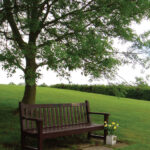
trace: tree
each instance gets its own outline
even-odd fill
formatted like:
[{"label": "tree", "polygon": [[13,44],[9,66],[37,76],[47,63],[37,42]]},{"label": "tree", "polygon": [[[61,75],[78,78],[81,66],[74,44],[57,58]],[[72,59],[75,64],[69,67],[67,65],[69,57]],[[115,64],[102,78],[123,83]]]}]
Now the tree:
[{"label": "tree", "polygon": [[136,36],[129,25],[133,21],[139,22],[146,14],[149,8],[149,4],[148,0],[143,1],[143,0],[101,0],[19,0],[1,0],[0,9],[0,37],[1,41],[0,56],[0,61],[2,62],[3,68],[9,71],[9,73],[14,73],[17,67],[24,72],[25,84],[25,89],[22,101],[29,104],[35,103],[36,89],[36,80],[40,77],[39,68],[45,65],[59,74],[64,76],[68,74],[68,72],[78,68],[82,69],[83,73],[86,75],[90,75],[94,77],[107,76],[112,76],[112,75],[120,62],[115,54],[117,53],[113,46],[112,38],[120,38],[126,41],[134,41]]},{"label": "tree", "polygon": [[134,78],[136,79],[135,83],[134,84],[135,86],[143,88],[145,87],[149,87],[147,81],[146,82],[143,78],[139,77]]}]

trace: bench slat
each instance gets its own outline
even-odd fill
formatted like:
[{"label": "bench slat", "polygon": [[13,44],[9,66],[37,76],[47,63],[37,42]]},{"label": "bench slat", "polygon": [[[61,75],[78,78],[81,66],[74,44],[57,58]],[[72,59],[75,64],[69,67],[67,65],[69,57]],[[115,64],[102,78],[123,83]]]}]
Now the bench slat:
[{"label": "bench slat", "polygon": [[70,112],[70,108],[67,104],[67,110],[66,108],[67,112],[67,124],[71,124],[70,118],[70,114],[69,110]]},{"label": "bench slat", "polygon": [[63,119],[64,122],[64,126],[68,125],[67,124],[66,119],[66,107],[62,107],[63,113],[63,117],[64,121]]},{"label": "bench slat", "polygon": [[48,108],[43,108],[44,121],[44,126],[46,129],[47,125],[47,111],[46,113],[47,109]]},{"label": "bench slat", "polygon": [[79,106],[77,108],[77,123],[80,124],[80,117]]},{"label": "bench slat", "polygon": [[70,117],[71,125],[75,124],[74,123],[73,117],[73,113],[72,106],[70,106]]},{"label": "bench slat", "polygon": [[47,109],[48,113],[48,126],[51,127],[52,127],[52,123],[51,116],[50,108],[47,108],[48,110]]},{"label": "bench slat", "polygon": [[[26,120],[23,119],[22,124],[23,127],[21,128],[25,129],[26,127]],[[27,110],[23,107],[21,111],[22,115],[21,113],[21,116],[25,116],[25,111]]]},{"label": "bench slat", "polygon": [[86,110],[86,106],[87,105],[83,104],[83,118],[84,118],[83,122],[86,123],[87,123],[87,117]]},{"label": "bench slat", "polygon": [[42,118],[42,108],[39,108],[39,117]]},{"label": "bench slat", "polygon": [[[30,117],[33,117],[34,119],[33,112],[34,109],[33,108],[29,111],[31,111]],[[31,128],[34,128],[33,125],[34,127],[33,122],[33,121],[30,121]]]},{"label": "bench slat", "polygon": [[84,123],[85,121],[84,108],[84,104],[82,104],[81,107],[82,114],[83,118],[82,122]]},{"label": "bench slat", "polygon": [[35,110],[35,116],[36,118],[40,118],[39,115],[39,109],[37,107]]},{"label": "bench slat", "polygon": [[55,119],[54,108],[51,108],[51,112],[52,114],[51,115],[52,119],[52,123],[53,125],[51,126],[55,127],[56,126],[55,121]]},{"label": "bench slat", "polygon": [[83,123],[83,115],[82,104],[80,104],[80,112],[81,116],[80,120],[81,118],[80,123]]},{"label": "bench slat", "polygon": [[56,126],[59,127],[59,120],[58,111],[58,107],[55,107],[56,117],[55,115],[56,119]]},{"label": "bench slat", "polygon": [[76,108],[78,107],[74,106],[73,109],[74,107],[74,123],[77,124],[77,115]]},{"label": "bench slat", "polygon": [[[28,120],[26,120],[26,127],[28,130],[29,126],[30,121]],[[26,108],[26,116],[29,117],[29,109]]]},{"label": "bench slat", "polygon": [[63,125],[63,117],[62,119],[63,115],[62,112],[63,114],[62,110],[62,106],[59,106],[59,118],[60,122],[59,126],[62,127]]}]

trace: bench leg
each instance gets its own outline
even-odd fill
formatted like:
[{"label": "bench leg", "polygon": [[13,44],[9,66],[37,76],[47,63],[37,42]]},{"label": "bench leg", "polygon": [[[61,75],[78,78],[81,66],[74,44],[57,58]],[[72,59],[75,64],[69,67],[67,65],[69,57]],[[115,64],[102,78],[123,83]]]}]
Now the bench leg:
[{"label": "bench leg", "polygon": [[42,138],[39,137],[38,140],[38,150],[42,150],[43,142]]},{"label": "bench leg", "polygon": [[21,150],[24,150],[25,144],[25,135],[21,134]]},{"label": "bench leg", "polygon": [[87,137],[89,140],[91,137],[91,132],[88,132]]},{"label": "bench leg", "polygon": [[106,144],[106,136],[108,135],[108,131],[106,130],[104,130],[104,144]]}]

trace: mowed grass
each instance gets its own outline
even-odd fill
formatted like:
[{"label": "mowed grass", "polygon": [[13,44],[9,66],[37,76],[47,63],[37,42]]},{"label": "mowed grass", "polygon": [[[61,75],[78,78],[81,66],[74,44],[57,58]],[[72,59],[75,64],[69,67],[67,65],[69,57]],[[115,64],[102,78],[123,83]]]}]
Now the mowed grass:
[{"label": "mowed grass", "polygon": [[[90,93],[76,91],[70,90],[66,90],[44,87],[37,87],[37,103],[67,103],[82,102],[89,99],[90,106],[90,110],[96,112],[108,112],[111,114],[110,121],[114,121],[119,122],[120,126],[117,132],[116,132],[118,136],[120,141],[130,144],[126,147],[120,149],[123,150],[150,150],[150,101],[132,100],[134,99],[120,98],[116,97]],[[0,150],[12,150],[12,145],[17,148],[13,148],[19,150],[20,140],[20,131],[19,116],[14,114],[14,112],[18,107],[18,103],[22,98],[24,90],[23,86],[0,85]],[[97,124],[100,119],[98,115],[93,118]]]}]

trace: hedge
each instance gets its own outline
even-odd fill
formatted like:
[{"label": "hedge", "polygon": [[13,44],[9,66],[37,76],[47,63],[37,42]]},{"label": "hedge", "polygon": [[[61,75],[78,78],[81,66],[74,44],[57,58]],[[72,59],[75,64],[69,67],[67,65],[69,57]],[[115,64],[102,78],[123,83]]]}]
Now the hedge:
[{"label": "hedge", "polygon": [[84,85],[68,84],[57,84],[52,86],[50,86],[56,88],[67,89],[81,91],[95,93],[103,94],[108,95],[120,97],[130,98],[144,100],[150,100],[150,87],[131,86],[124,85],[120,84],[122,85]]}]

